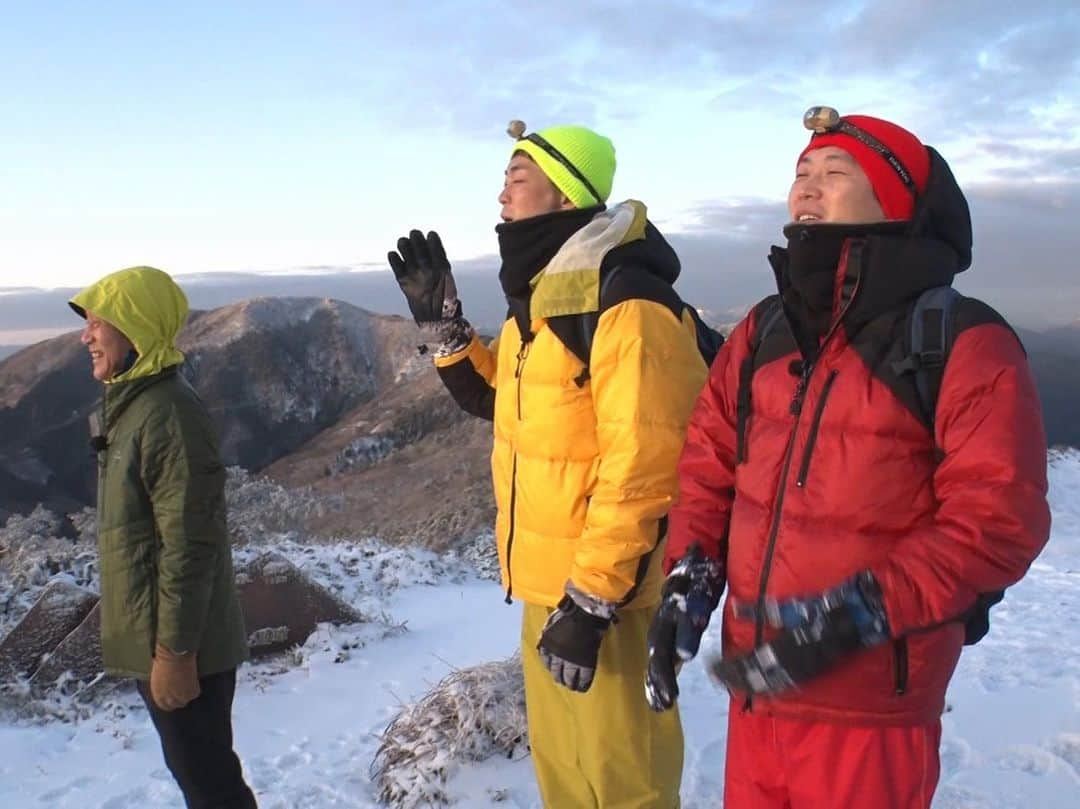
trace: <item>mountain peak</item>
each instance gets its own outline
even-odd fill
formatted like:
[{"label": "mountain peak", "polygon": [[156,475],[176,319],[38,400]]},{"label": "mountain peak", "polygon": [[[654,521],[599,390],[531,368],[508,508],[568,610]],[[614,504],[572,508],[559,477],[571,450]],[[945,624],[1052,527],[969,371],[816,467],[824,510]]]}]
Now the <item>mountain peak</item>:
[{"label": "mountain peak", "polygon": [[319,314],[327,314],[336,319],[364,321],[371,317],[371,313],[347,303],[328,298],[302,297],[256,297],[208,311],[193,313],[184,335],[184,343],[190,345],[222,347],[251,332],[260,331],[278,331],[309,322]]}]

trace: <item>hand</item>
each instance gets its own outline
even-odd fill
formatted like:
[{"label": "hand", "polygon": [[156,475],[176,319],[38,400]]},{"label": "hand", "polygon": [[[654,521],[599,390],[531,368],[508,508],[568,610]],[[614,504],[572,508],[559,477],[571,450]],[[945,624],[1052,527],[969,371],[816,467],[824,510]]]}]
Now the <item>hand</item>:
[{"label": "hand", "polygon": [[398,252],[388,252],[388,261],[405,296],[415,321],[420,328],[425,340],[419,351],[425,353],[430,350],[436,356],[448,356],[467,348],[473,336],[472,327],[463,316],[449,262],[438,234],[432,231],[425,238],[419,230],[412,230],[408,237],[398,239]]},{"label": "hand", "polygon": [[661,603],[648,632],[648,665],[645,682],[646,698],[654,711],[663,711],[672,707],[679,692],[676,677],[679,667],[697,654],[702,636],[719,601],[724,587],[723,569],[718,562],[706,558],[699,543],[695,542],[685,556],[673,567],[664,584],[661,593]]},{"label": "hand", "polygon": [[461,305],[457,298],[456,287],[448,260],[440,238],[436,232],[429,232],[426,239],[420,230],[410,230],[409,236],[401,238],[397,241],[398,252],[388,252],[388,260],[397,281],[405,296],[416,323],[422,325],[461,316]]},{"label": "hand", "polygon": [[708,664],[711,676],[731,691],[750,694],[773,694],[782,692],[812,679],[829,669],[845,656],[859,649],[878,645],[890,637],[879,584],[869,571],[863,571],[839,586],[814,597],[782,601],[766,600],[763,611],[758,611],[753,605],[738,604],[733,608],[737,618],[755,618],[783,630],[776,638],[741,657],[715,660]]},{"label": "hand", "polygon": [[156,645],[150,673],[150,692],[155,705],[164,711],[172,711],[183,707],[200,695],[200,689],[197,670],[197,656],[194,651],[182,655],[172,652],[160,643]]},{"label": "hand", "polygon": [[577,692],[588,692],[594,678],[598,660],[599,648],[604,634],[613,619],[614,605],[581,593],[568,583],[568,591],[545,623],[537,647],[544,664],[551,673],[557,683]]}]

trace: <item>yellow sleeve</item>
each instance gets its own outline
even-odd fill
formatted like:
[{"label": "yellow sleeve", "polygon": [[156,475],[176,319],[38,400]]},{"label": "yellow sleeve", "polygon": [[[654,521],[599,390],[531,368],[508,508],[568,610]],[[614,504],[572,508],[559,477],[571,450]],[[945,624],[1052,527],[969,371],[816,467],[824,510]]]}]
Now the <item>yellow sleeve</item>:
[{"label": "yellow sleeve", "polygon": [[596,487],[589,502],[585,528],[571,573],[571,582],[581,591],[609,601],[621,602],[635,589],[660,538],[660,521],[672,507],[677,491],[677,466],[690,414],[708,372],[697,346],[693,322],[687,313],[680,321],[664,304],[632,298],[606,310],[599,319],[589,362],[599,456]]}]

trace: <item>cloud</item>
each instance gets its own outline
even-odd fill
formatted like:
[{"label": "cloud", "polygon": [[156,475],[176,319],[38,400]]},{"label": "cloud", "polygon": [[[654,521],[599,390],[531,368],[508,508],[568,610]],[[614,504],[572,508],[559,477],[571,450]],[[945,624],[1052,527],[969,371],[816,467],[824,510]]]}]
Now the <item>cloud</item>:
[{"label": "cloud", "polygon": [[1080,289],[1075,281],[1075,257],[1080,251],[1080,236],[1075,225],[1075,212],[1080,204],[1080,182],[1037,185],[1022,180],[1011,182],[1000,181],[973,186],[967,191],[974,224],[975,247],[973,268],[960,277],[963,284],[986,295],[988,302],[1024,322],[1036,326],[1076,320],[1080,315]]},{"label": "cloud", "polygon": [[[1072,176],[1071,170],[1040,160],[1039,146],[1078,147],[1080,116],[1074,102],[1080,95],[1080,13],[1072,1],[988,2],[976,0],[949,2],[874,0],[820,2],[811,9],[778,0],[717,5],[678,0],[660,5],[638,4],[631,10],[611,0],[584,0],[576,3],[489,3],[465,15],[456,6],[416,6],[407,47],[379,51],[384,114],[470,136],[491,136],[506,118],[521,117],[537,125],[566,119],[594,125],[613,120],[626,127],[656,119],[650,99],[682,94],[687,98],[684,114],[694,122],[693,98],[699,93],[713,120],[729,111],[736,120],[765,126],[793,119],[810,103],[850,104],[848,110],[895,117],[948,154],[971,158],[974,166],[988,166],[1005,157],[1017,164],[1002,169],[1002,176],[1018,176],[1024,165],[1040,165],[1050,179]],[[387,14],[369,22],[372,37],[389,41],[401,36],[399,17]],[[408,77],[410,93],[400,93],[402,77]]]},{"label": "cloud", "polygon": [[[1029,181],[1047,179],[1065,182],[1080,180],[1080,146],[1069,146],[1064,148],[1044,147],[1038,148],[1030,148],[1007,154],[1012,163],[1008,165],[999,165],[990,170],[991,179],[1003,181],[1025,180]],[[1035,185],[1031,189],[1037,196],[1051,188],[1056,187],[1056,182],[1047,187]]]},{"label": "cloud", "polygon": [[687,235],[695,235],[705,233],[719,233],[733,239],[755,241],[760,242],[765,234],[777,230],[777,224],[786,221],[786,203],[753,200],[706,201],[694,211],[695,221],[686,229]]},{"label": "cloud", "polygon": [[[975,244],[973,267],[956,278],[962,292],[982,299],[1022,325],[1038,328],[1075,321],[1080,315],[1080,287],[1075,282],[1075,258],[1080,252],[1080,233],[1075,225],[1075,212],[1080,209],[1080,182],[1038,183],[999,180],[968,186],[966,193],[972,213]],[[712,201],[697,208],[695,222],[683,232],[668,235],[681,257],[684,269],[680,284],[684,299],[705,301],[711,308],[721,309],[743,305],[776,289],[766,258],[769,244],[783,244],[781,229],[786,219],[785,205],[776,201]]]}]

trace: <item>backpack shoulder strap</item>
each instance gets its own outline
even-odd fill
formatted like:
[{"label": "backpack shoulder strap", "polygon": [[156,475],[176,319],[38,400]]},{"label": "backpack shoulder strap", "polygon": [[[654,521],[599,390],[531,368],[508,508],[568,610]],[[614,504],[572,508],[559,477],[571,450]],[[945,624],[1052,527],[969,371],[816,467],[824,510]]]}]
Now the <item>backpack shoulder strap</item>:
[{"label": "backpack shoulder strap", "polygon": [[753,332],[750,338],[751,356],[756,357],[758,350],[765,339],[780,323],[784,314],[781,298],[777,295],[766,299],[758,313]]},{"label": "backpack shoulder strap", "polygon": [[684,304],[684,310],[688,312],[694,322],[698,349],[709,368],[711,366],[725,341],[723,334],[706,323],[696,308],[689,304]]},{"label": "backpack shoulder strap", "polygon": [[955,302],[960,297],[958,292],[950,286],[941,286],[928,289],[921,293],[912,305],[908,318],[907,355],[892,365],[897,374],[912,373],[924,421],[933,432],[937,402],[945,368],[955,334]]},{"label": "backpack shoulder strap", "polygon": [[763,342],[783,321],[784,312],[781,298],[777,295],[768,298],[758,306],[753,320],[750,338],[750,352],[740,365],[736,405],[736,463],[743,463],[746,458],[746,439],[747,427],[752,408],[752,377],[759,364],[759,351]]}]

